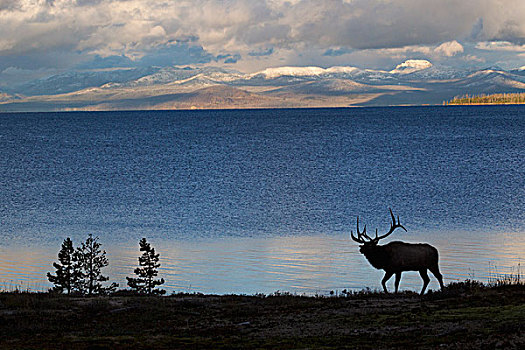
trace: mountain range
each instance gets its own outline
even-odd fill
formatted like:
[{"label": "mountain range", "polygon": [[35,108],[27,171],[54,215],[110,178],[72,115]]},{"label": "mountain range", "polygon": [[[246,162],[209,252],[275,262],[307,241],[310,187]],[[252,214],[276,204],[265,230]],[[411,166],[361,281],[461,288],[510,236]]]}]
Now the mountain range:
[{"label": "mountain range", "polygon": [[320,67],[279,67],[248,74],[217,67],[166,67],[122,68],[69,72],[12,86],[0,88],[0,112],[21,111],[110,110],[173,109],[279,108],[373,106],[404,105],[439,104],[456,96],[467,94],[486,94],[506,92],[525,92],[525,66],[514,70],[504,70],[498,67],[466,71],[444,66],[437,66],[426,60],[407,60],[390,71],[357,68],[352,66]]}]

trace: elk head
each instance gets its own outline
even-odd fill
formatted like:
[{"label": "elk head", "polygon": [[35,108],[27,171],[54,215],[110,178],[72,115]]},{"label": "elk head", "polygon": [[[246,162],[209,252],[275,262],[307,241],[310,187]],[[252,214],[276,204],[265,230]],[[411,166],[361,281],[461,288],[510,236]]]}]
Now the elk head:
[{"label": "elk head", "polygon": [[397,228],[401,228],[406,231],[407,231],[405,227],[401,225],[399,220],[399,216],[397,217],[397,221],[391,209],[389,209],[392,221],[390,229],[388,232],[378,237],[378,231],[376,228],[375,238],[368,236],[366,232],[366,224],[363,230],[364,231],[360,232],[359,223],[359,217],[357,217],[357,237],[353,235],[353,231],[351,231],[351,238],[358,243],[362,244],[360,247],[360,252],[366,255],[367,252],[374,248],[381,239],[385,238],[391,234]]}]

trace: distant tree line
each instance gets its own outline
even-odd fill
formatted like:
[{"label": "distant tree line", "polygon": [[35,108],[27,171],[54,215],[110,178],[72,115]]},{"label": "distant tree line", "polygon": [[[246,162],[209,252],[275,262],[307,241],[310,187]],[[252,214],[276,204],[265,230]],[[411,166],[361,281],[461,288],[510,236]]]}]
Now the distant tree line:
[{"label": "distant tree line", "polygon": [[452,100],[444,102],[444,105],[460,105],[483,104],[525,104],[525,93],[500,93],[498,94],[492,94],[488,95],[484,94],[478,95],[471,95],[455,96]]},{"label": "distant tree line", "polygon": [[[54,262],[55,274],[47,273],[48,280],[54,284],[53,291],[61,293],[87,296],[109,294],[115,292],[118,287],[118,283],[112,283],[106,286],[102,284],[110,279],[102,274],[102,269],[109,264],[105,250],[101,250],[101,245],[98,241],[98,237],[94,237],[90,234],[86,240],[79,247],[74,248],[72,240],[68,237],[63,242],[58,255],[58,262]],[[155,249],[147,242],[146,238],[142,238],[139,243],[140,251],[144,253],[138,258],[139,266],[133,271],[138,277],[126,277],[128,286],[137,294],[165,294],[165,290],[156,289],[156,287],[164,283],[164,279],[154,279],[158,275],[159,261],[159,254],[155,254]]]}]

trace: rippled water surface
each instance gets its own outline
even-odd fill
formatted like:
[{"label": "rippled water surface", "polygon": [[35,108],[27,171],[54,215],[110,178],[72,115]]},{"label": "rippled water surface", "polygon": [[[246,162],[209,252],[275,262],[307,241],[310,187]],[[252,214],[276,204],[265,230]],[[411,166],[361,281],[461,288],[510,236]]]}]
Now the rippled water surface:
[{"label": "rippled water surface", "polygon": [[[409,232],[397,232],[384,241],[399,240],[430,243],[439,249],[445,282],[473,278],[484,281],[499,274],[517,273],[525,253],[525,107],[516,106],[489,107],[438,107],[290,110],[164,112],[57,113],[0,114],[0,223],[0,287],[8,288],[19,286],[40,290],[50,287],[45,278],[63,239],[71,236],[76,244],[90,233],[98,235],[111,261],[105,273],[123,285],[137,263],[139,238],[147,237],[161,254],[161,272],[168,290],[215,293],[267,293],[280,290],[311,294],[352,288],[379,287],[382,273],[373,269],[359,253],[357,244],[347,238],[358,214],[371,228],[389,229],[388,207],[392,207]],[[419,289],[421,284],[418,273],[405,273],[400,286],[406,289]],[[438,287],[433,279],[430,288]]]}]

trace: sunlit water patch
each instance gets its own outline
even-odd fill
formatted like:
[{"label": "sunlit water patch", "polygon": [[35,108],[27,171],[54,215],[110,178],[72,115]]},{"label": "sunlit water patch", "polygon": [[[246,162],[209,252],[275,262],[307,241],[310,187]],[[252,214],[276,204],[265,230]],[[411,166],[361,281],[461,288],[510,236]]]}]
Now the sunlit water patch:
[{"label": "sunlit water patch", "polygon": [[[237,237],[205,238],[194,240],[157,240],[153,242],[161,256],[160,276],[166,280],[164,287],[171,292],[196,292],[226,294],[233,293],[239,294],[270,293],[277,291],[286,291],[299,294],[327,294],[331,291],[360,290],[365,288],[380,289],[383,272],[374,269],[358,251],[358,246],[345,235],[336,234],[332,235],[320,234],[311,236],[277,236],[261,238],[254,237],[242,238]],[[431,232],[415,236],[406,234],[396,238],[411,242],[428,242],[440,250],[440,265],[445,283],[474,279],[486,282],[492,279],[519,272],[525,248],[524,233],[501,234],[435,233]],[[3,289],[17,288],[36,290],[47,290],[51,285],[44,280],[45,273],[53,271],[51,263],[56,260],[57,246],[39,247],[3,247],[1,251],[0,270]],[[126,276],[132,276],[139,252],[137,243],[114,243],[104,245],[111,263],[105,272],[122,286],[126,285]],[[422,283],[418,272],[405,272],[402,277],[401,290],[420,290]],[[430,289],[440,289],[438,284],[431,274]],[[393,290],[393,277],[387,286]]]}]

